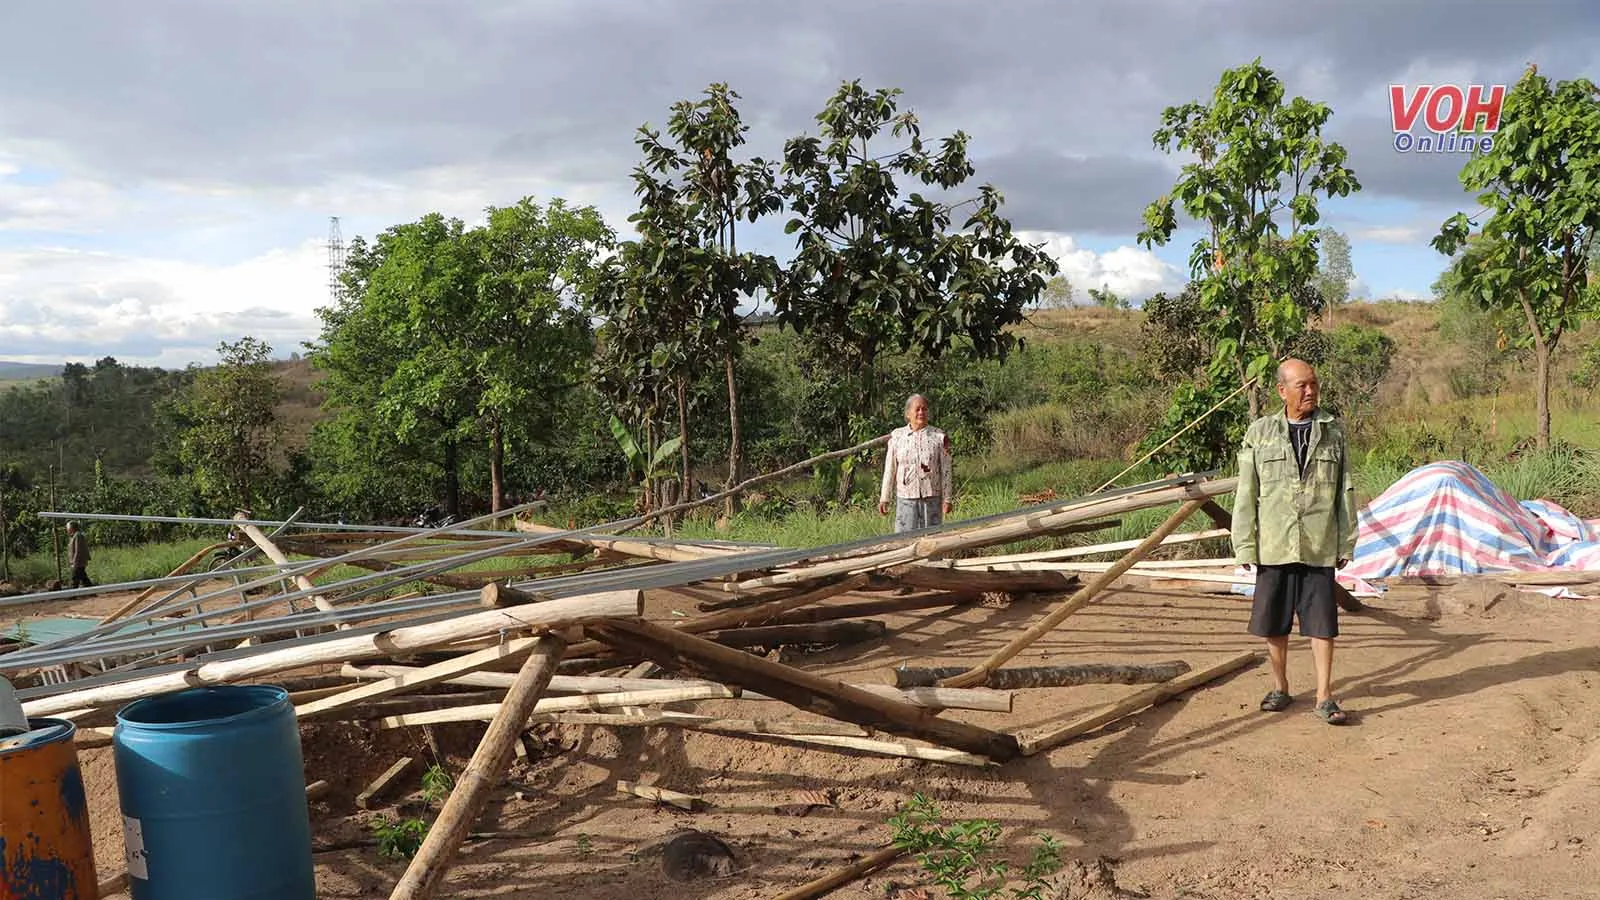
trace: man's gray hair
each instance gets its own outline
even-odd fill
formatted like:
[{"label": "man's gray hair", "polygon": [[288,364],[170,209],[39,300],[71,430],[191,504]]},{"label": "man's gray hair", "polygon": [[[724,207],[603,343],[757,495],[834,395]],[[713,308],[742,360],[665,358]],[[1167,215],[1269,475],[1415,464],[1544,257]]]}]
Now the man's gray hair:
[{"label": "man's gray hair", "polygon": [[919,393],[913,393],[906,399],[902,413],[908,413],[915,401],[920,400],[931,407],[931,404],[925,396]]}]

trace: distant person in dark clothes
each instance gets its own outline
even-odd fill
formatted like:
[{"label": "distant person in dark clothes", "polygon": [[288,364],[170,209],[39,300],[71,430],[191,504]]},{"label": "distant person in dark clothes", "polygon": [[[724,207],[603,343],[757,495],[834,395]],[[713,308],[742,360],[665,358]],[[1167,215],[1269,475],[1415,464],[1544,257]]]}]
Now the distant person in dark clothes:
[{"label": "distant person in dark clothes", "polygon": [[87,540],[75,521],[69,521],[66,527],[68,538],[68,556],[72,571],[71,588],[94,586],[85,572],[90,559],[90,553]]},{"label": "distant person in dark clothes", "polygon": [[1356,511],[1344,429],[1334,416],[1318,407],[1319,383],[1311,365],[1292,358],[1282,363],[1277,372],[1277,390],[1285,409],[1262,417],[1249,425],[1240,450],[1232,534],[1237,561],[1246,568],[1256,567],[1256,582],[1249,633],[1267,639],[1270,664],[1277,686],[1262,699],[1261,710],[1277,713],[1292,704],[1287,677],[1287,646],[1294,619],[1298,618],[1301,635],[1311,640],[1317,680],[1315,714],[1330,724],[1344,724],[1348,717],[1332,696],[1333,643],[1338,634],[1335,570],[1349,564],[1356,542]]}]

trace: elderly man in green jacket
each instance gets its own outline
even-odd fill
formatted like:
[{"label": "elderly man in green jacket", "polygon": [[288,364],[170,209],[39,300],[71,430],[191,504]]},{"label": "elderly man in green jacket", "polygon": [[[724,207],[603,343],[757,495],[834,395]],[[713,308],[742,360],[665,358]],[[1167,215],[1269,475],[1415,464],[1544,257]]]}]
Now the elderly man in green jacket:
[{"label": "elderly man in green jacket", "polygon": [[1344,429],[1334,416],[1318,407],[1319,383],[1312,367],[1299,359],[1283,361],[1277,372],[1277,390],[1285,409],[1265,416],[1250,424],[1240,450],[1232,534],[1237,562],[1257,572],[1249,633],[1266,638],[1276,687],[1262,699],[1261,709],[1276,713],[1292,703],[1287,677],[1287,641],[1295,618],[1299,619],[1300,633],[1311,640],[1317,678],[1315,714],[1331,724],[1345,724],[1346,714],[1332,696],[1333,641],[1338,635],[1335,570],[1347,565],[1355,550],[1356,511]]}]

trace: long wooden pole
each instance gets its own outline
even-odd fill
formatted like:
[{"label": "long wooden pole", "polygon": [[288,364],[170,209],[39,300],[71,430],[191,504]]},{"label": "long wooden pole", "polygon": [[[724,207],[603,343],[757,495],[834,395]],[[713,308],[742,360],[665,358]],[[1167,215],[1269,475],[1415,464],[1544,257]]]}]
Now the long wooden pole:
[{"label": "long wooden pole", "polygon": [[975,687],[984,683],[992,672],[1053,629],[1069,616],[1093,602],[1099,593],[1150,552],[1192,515],[1203,506],[1206,498],[1190,499],[1137,547],[1126,555],[1112,567],[1094,578],[1067,601],[980,664],[963,674],[942,681],[940,685],[951,687]]},{"label": "long wooden pole", "polygon": [[[290,561],[285,553],[254,525],[240,524],[240,529],[269,559],[281,566],[290,565]],[[315,606],[323,612],[335,612],[335,605],[325,597],[315,593],[311,598]],[[300,589],[308,592],[316,590],[316,586],[304,575],[296,574],[291,578]],[[249,518],[243,513],[237,513],[234,518],[243,521]],[[337,627],[342,630],[350,627],[350,623],[339,623]]]},{"label": "long wooden pole", "polygon": [[1054,748],[1073,738],[1092,731],[1112,722],[1157,704],[1173,696],[1259,661],[1261,654],[1253,651],[1248,651],[1202,670],[1188,673],[1172,680],[1137,692],[1101,710],[1058,728],[1036,730],[1030,733],[1018,735],[1024,755],[1031,755]]},{"label": "long wooden pole", "polygon": [[678,631],[643,621],[618,620],[586,624],[585,631],[595,638],[651,659],[668,669],[687,671],[774,697],[803,710],[908,737],[915,737],[1003,762],[1015,757],[1019,749],[1013,736],[936,716],[920,708]]},{"label": "long wooden pole", "polygon": [[390,900],[426,900],[436,894],[461,843],[486,804],[492,791],[509,764],[514,751],[513,745],[525,728],[528,717],[548,683],[566,646],[565,639],[555,635],[543,636],[519,671],[517,680],[479,744],[472,758],[405,873],[390,895]]},{"label": "long wooden pole", "polygon": [[508,636],[563,627],[594,619],[642,616],[643,590],[590,594],[468,614],[429,624],[399,627],[382,633],[337,638],[303,646],[291,646],[234,659],[204,663],[182,670],[40,698],[23,704],[29,717],[47,716],[72,710],[103,706],[195,686],[236,682],[248,678],[312,665],[347,662],[355,659],[387,656],[408,650],[420,650],[466,639],[505,632]]}]

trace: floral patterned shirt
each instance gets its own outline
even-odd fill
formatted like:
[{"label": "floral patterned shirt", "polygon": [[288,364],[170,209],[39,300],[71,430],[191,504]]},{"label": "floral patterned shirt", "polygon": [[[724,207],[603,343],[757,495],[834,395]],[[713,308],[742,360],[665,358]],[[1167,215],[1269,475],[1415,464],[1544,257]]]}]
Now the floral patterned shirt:
[{"label": "floral patterned shirt", "polygon": [[915,432],[907,425],[892,432],[887,446],[885,468],[880,493],[880,502],[888,503],[892,496],[904,499],[936,497],[950,498],[953,493],[950,446],[947,433],[928,425]]}]

